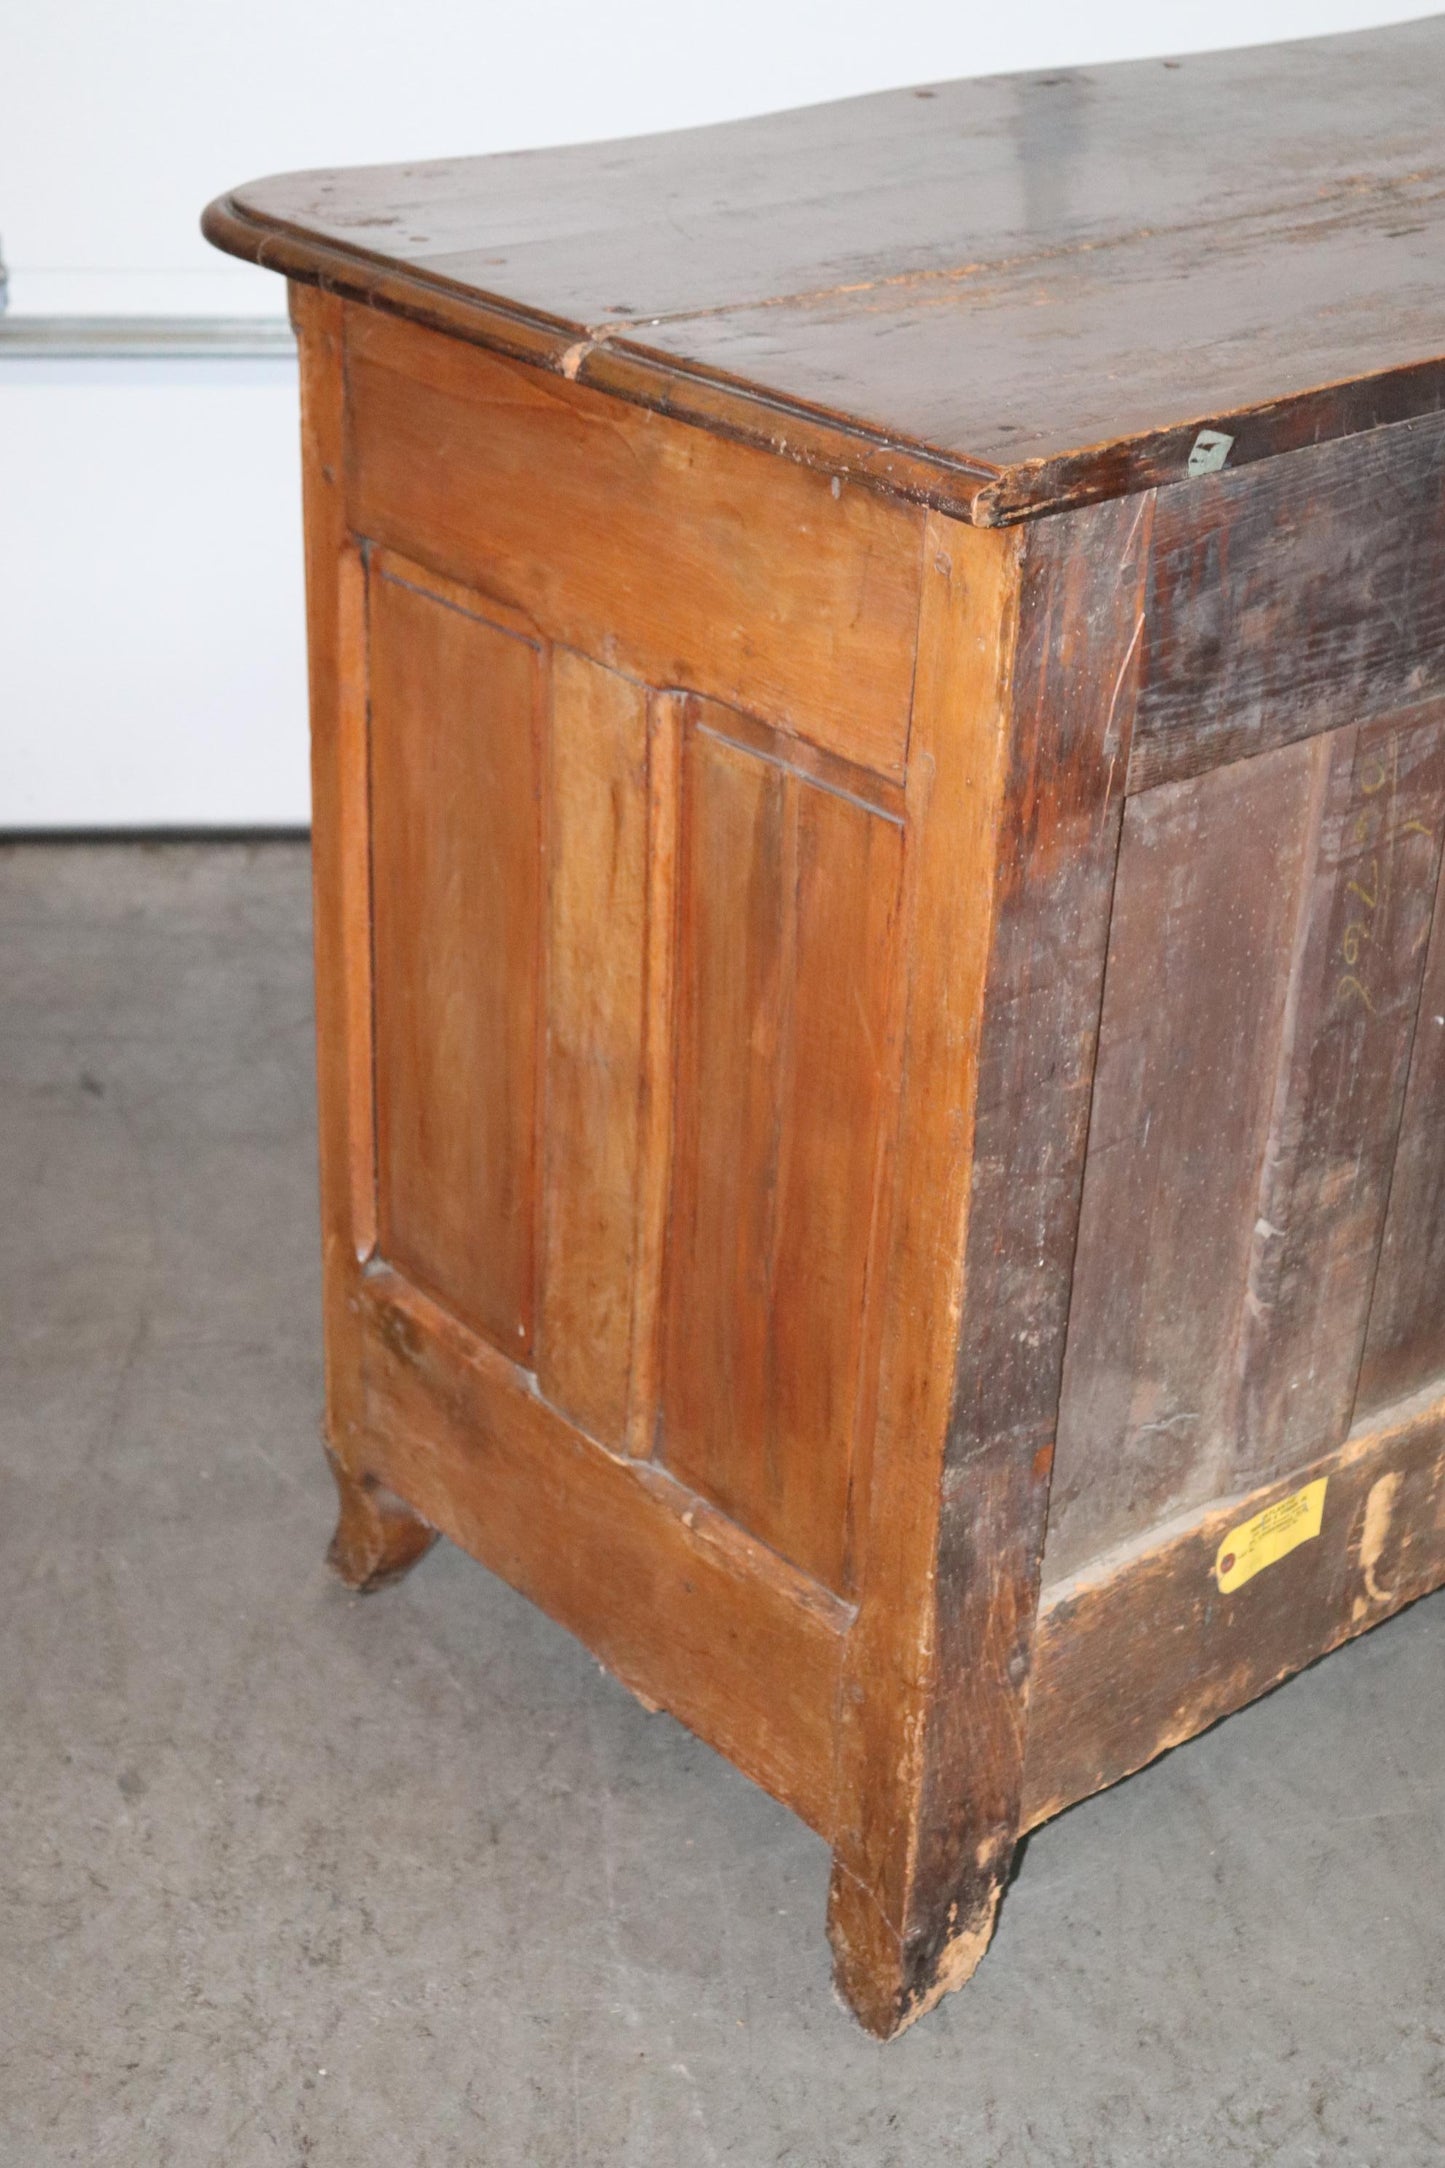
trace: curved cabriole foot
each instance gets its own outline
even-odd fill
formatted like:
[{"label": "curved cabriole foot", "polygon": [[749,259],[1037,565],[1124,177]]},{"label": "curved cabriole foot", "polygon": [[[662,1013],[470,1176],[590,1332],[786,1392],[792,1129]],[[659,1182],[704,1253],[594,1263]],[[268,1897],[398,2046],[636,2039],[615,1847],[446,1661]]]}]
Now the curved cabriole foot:
[{"label": "curved cabriole foot", "polygon": [[339,1494],[340,1509],[337,1527],[327,1554],[327,1564],[351,1590],[370,1593],[402,1578],[436,1542],[436,1533],[410,1506],[370,1476],[353,1476],[328,1449],[328,1456]]},{"label": "curved cabriole foot", "polygon": [[903,1937],[885,1917],[871,1893],[835,1858],[829,1897],[828,1932],[834,1960],[834,1981],[839,1995],[865,2029],[884,2042],[895,2037],[973,1975],[991,1940],[1004,1881],[1003,1874],[981,1876],[965,1908],[954,1902],[931,1928]]}]

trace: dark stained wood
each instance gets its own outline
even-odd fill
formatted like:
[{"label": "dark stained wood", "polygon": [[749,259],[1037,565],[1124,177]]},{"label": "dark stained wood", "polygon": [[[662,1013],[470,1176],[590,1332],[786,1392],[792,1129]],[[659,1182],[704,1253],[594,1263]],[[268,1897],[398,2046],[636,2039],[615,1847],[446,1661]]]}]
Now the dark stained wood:
[{"label": "dark stained wood", "polygon": [[1130,789],[1142,789],[1333,727],[1385,715],[1445,690],[1445,416],[1368,432],[1347,444],[1322,444],[1244,471],[1209,477],[1160,501],[1151,565],[1144,674],[1130,772]]},{"label": "dark stained wood", "polygon": [[533,1330],[539,911],[538,747],[544,662],[536,643],[486,618],[479,600],[469,609],[427,590],[393,564],[375,569],[370,584],[372,848],[380,1248],[384,1255],[456,1314],[516,1357],[529,1354]]},{"label": "dark stained wood", "polygon": [[351,432],[350,516],[358,530],[518,605],[559,640],[659,687],[680,686],[731,702],[861,765],[901,775],[911,691],[921,529],[918,511],[768,458],[763,454],[411,327],[352,310],[347,347]]},{"label": "dark stained wood", "polygon": [[1398,1134],[1445,816],[1445,708],[1428,706],[1163,787],[1130,802],[1121,854],[1048,1542],[1050,1582],[1167,1517],[1282,1474],[1338,1444],[1349,1429]]},{"label": "dark stained wood", "polygon": [[1445,97],[1445,24],[1435,20],[1270,48],[946,83],[623,143],[278,178],[242,188],[210,208],[205,229],[217,245],[652,405],[920,494],[960,515],[989,521],[1182,479],[1198,428],[1217,424],[1233,437],[1236,464],[1445,404],[1439,116]]},{"label": "dark stained wood", "polygon": [[668,1468],[831,1588],[843,1587],[848,1495],[861,1377],[864,1309],[883,1117],[894,1084],[889,1009],[902,836],[899,824],[729,740],[727,712],[694,701],[685,757],[674,1195],[667,1264],[667,1345],[662,1449]]},{"label": "dark stained wood", "polygon": [[1356,1422],[1375,1416],[1391,1403],[1417,1393],[1445,1375],[1445,1121],[1445,884],[1439,884],[1414,1038],[1409,1077],[1354,1414]]},{"label": "dark stained wood", "polygon": [[[950,820],[964,849],[980,816],[996,840],[974,870],[978,891],[953,877],[946,910],[971,909],[983,921],[970,949],[946,964],[976,1004],[960,1079],[938,1060],[922,1073],[952,1091],[912,1150],[963,1149],[955,1095],[962,1086],[969,1117],[967,1186],[947,1235],[965,1234],[950,1296],[962,1304],[950,1392],[929,1410],[939,1428],[888,1436],[902,1410],[884,1400],[859,1626],[850,1641],[841,1748],[844,1757],[830,1923],[840,1983],[868,2027],[889,2036],[970,1975],[986,1948],[1018,1831],[1026,1698],[1133,699],[1151,502],[1119,502],[1032,530],[1018,564],[976,565],[962,530],[933,525],[938,623],[925,626],[920,649],[942,681],[921,681],[919,729],[928,717],[932,802],[923,818]],[[911,1161],[905,1144],[898,1179],[939,1185],[935,1204],[953,1204],[941,1167]],[[986,671],[965,707],[952,666]],[[927,968],[919,947],[942,932],[913,926],[908,947],[916,970]],[[958,662],[929,658],[932,640],[961,646]],[[879,1547],[879,1531],[903,1523],[906,1544]],[[964,590],[960,625],[944,582]]]},{"label": "dark stained wood", "polygon": [[536,1368],[542,1393],[595,1437],[619,1446],[625,1437],[631,1387],[642,1136],[639,1110],[644,1052],[647,927],[647,696],[644,688],[564,649],[553,656],[547,770],[548,905],[542,1263]]},{"label": "dark stained wood", "polygon": [[1134,1531],[1226,1487],[1233,1363],[1284,1011],[1311,807],[1311,749],[1301,745],[1144,794],[1127,805],[1120,851],[1049,1521],[1046,1575],[1052,1581]]},{"label": "dark stained wood", "polygon": [[[1368,1431],[1281,1481],[1229,1502],[1050,1591],[1039,1616],[1022,1818],[1029,1827],[1127,1774],[1445,1581],[1445,1405],[1438,1401],[1379,1431]],[[1213,1570],[1222,1540],[1234,1527],[1319,1476],[1328,1480],[1320,1536],[1278,1559],[1231,1594],[1220,1593]]]},{"label": "dark stained wood", "polygon": [[1234,1477],[1241,1486],[1284,1473],[1345,1436],[1351,1418],[1389,1192],[1439,864],[1445,801],[1445,711],[1445,705],[1341,734],[1317,748],[1320,813],[1291,977],[1270,1134],[1266,1143],[1239,1343]]},{"label": "dark stained wood", "polygon": [[425,1518],[579,1636],[635,1692],[675,1714],[826,1836],[833,1805],[833,1728],[848,1607],[756,1541],[659,1467],[613,1455],[581,1434],[533,1393],[524,1374],[388,1268],[377,1266],[357,1286],[367,1419],[356,1467],[405,1497]]}]

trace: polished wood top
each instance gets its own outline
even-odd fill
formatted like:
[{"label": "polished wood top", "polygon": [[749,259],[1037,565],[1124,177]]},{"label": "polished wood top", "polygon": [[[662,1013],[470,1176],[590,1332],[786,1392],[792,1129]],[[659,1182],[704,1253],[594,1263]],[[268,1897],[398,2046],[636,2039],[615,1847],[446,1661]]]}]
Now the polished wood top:
[{"label": "polished wood top", "polygon": [[1230,466],[1445,406],[1445,16],[1381,30],[1212,55],[936,84],[701,129],[575,148],[284,176],[247,185],[209,207],[204,230],[220,248],[848,474],[865,475],[987,525],[1183,478],[1202,427],[1230,437]]}]

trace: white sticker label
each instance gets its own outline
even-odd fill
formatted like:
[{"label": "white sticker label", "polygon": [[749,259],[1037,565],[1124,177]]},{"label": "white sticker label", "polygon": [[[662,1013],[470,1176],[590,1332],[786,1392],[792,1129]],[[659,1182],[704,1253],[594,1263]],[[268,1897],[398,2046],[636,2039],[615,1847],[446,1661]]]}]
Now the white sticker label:
[{"label": "white sticker label", "polygon": [[1187,464],[1187,473],[1190,478],[1196,478],[1219,471],[1224,467],[1235,440],[1229,435],[1207,429],[1200,431],[1190,452]]}]

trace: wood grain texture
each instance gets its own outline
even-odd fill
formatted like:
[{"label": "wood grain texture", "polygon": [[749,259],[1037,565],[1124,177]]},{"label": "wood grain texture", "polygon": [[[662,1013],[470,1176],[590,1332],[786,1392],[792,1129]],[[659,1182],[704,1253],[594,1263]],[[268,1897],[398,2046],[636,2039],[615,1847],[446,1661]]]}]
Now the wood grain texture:
[{"label": "wood grain texture", "polygon": [[1285,1473],[1339,1444],[1350,1425],[1417,1012],[1445,807],[1445,740],[1436,706],[1358,729],[1347,729],[1147,793],[1129,803],[1120,862],[1050,1516],[1046,1576],[1052,1582],[1175,1513]]},{"label": "wood grain texture", "polygon": [[544,691],[543,658],[536,643],[416,584],[393,570],[375,572],[370,583],[372,844],[380,1247],[388,1259],[465,1321],[519,1358],[530,1354],[533,1333],[536,1190],[535,1165],[540,924],[539,739]]},{"label": "wood grain texture", "polygon": [[352,520],[359,531],[498,595],[529,613],[551,637],[658,687],[685,687],[740,706],[862,765],[901,775],[910,703],[921,531],[918,511],[857,488],[831,488],[828,478],[381,315],[353,309],[347,319]]},{"label": "wood grain texture", "polygon": [[313,912],[327,1441],[339,1464],[346,1464],[358,1416],[359,1350],[349,1296],[356,1265],[374,1246],[376,1230],[368,800],[366,584],[363,564],[346,531],[344,504],[344,389],[341,306],[333,297],[299,288],[291,296],[299,345],[311,756]]},{"label": "wood grain texture", "polygon": [[833,1808],[833,1725],[847,1608],[657,1467],[608,1453],[536,1397],[523,1373],[395,1273],[378,1265],[358,1284],[366,1418],[356,1466],[403,1497],[435,1526],[574,1632],[635,1692],[670,1711],[826,1837]]},{"label": "wood grain texture", "polygon": [[1375,1415],[1391,1403],[1420,1392],[1445,1373],[1445,1111],[1445,883],[1439,884],[1417,1019],[1407,1090],[1392,1174],[1389,1201],[1354,1412],[1356,1423]]},{"label": "wood grain texture", "polygon": [[327,1554],[327,1563],[347,1587],[358,1593],[375,1593],[404,1577],[437,1540],[437,1533],[403,1500],[372,1477],[352,1475],[333,1452],[329,1456],[338,1494],[338,1523]]},{"label": "wood grain texture", "polygon": [[761,1538],[834,1589],[843,1587],[848,1495],[864,1343],[863,1322],[881,1138],[894,1075],[889,1019],[902,835],[897,823],[729,740],[725,711],[693,701],[684,761],[674,1186],[667,1266],[664,1449],[667,1465]]},{"label": "wood grain texture", "polygon": [[1200,1504],[1224,1488],[1235,1351],[1268,1126],[1312,801],[1311,749],[1297,746],[1146,793],[1127,804],[1120,852],[1050,1509],[1045,1577],[1052,1580],[1172,1510],[1192,1493]]},{"label": "wood grain texture", "polygon": [[1143,789],[1317,732],[1385,715],[1445,690],[1445,415],[1374,430],[1345,444],[1316,444],[1258,468],[1220,474],[1164,498],[1158,514],[1151,561],[1144,672],[1130,772],[1130,790]]},{"label": "wood grain texture", "polygon": [[646,689],[562,649],[552,659],[547,771],[547,932],[542,1264],[535,1370],[542,1393],[592,1435],[617,1446],[625,1435],[631,1385],[638,1230],[647,940],[648,739]]},{"label": "wood grain texture", "polygon": [[[1114,505],[1032,532],[1020,560],[978,561],[959,529],[934,528],[937,616],[921,636],[919,730],[927,720],[931,801],[919,821],[940,819],[978,886],[935,872],[947,895],[916,900],[940,917],[910,930],[909,959],[928,991],[910,1019],[896,1239],[908,1240],[919,1212],[940,1206],[937,1326],[954,1343],[923,1405],[904,1412],[891,1362],[923,1352],[896,1315],[890,1319],[859,1625],[850,1641],[840,1752],[844,1756],[830,1923],[840,1984],[870,2029],[890,2035],[968,1977],[985,1949],[1017,1832],[1027,1685],[1141,620],[1149,503]],[[950,999],[926,975],[942,965],[965,1003],[952,1056],[912,1037],[947,1024]],[[915,1288],[908,1261],[895,1257],[894,1290]],[[939,1161],[951,1147],[965,1169],[949,1178]],[[908,1105],[915,1075],[924,1105]]]},{"label": "wood grain texture", "polygon": [[959,515],[989,521],[1182,479],[1200,426],[1226,430],[1235,464],[1441,407],[1445,389],[1437,280],[1443,218],[1437,114],[1445,97],[1445,29],[1438,20],[1260,49],[944,83],[618,144],[280,177],[235,191],[206,214],[216,244],[664,410],[915,493]]},{"label": "wood grain texture", "polygon": [[1445,799],[1445,705],[1337,735],[1314,750],[1319,774],[1319,813],[1288,994],[1270,1132],[1265,1151],[1240,1330],[1234,1468],[1239,1484],[1265,1481],[1336,1445],[1350,1426],[1391,1180],[1439,865]]},{"label": "wood grain texture", "polygon": [[631,1453],[643,1455],[653,1452],[660,1418],[664,1256],[672,1174],[674,1045],[677,961],[677,860],[685,697],[659,693],[649,702],[647,774],[647,881],[644,1028],[641,1074],[638,1198],[627,1446]]},{"label": "wood grain texture", "polygon": [[[1023,1813],[1029,1827],[1136,1769],[1445,1581],[1445,1409],[1436,1401],[1362,1434],[1279,1482],[1212,1505],[1206,1513],[1053,1589],[1042,1608],[1036,1640]],[[1319,1476],[1328,1479],[1322,1531],[1228,1595],[1220,1592],[1212,1569],[1226,1533]]]}]

